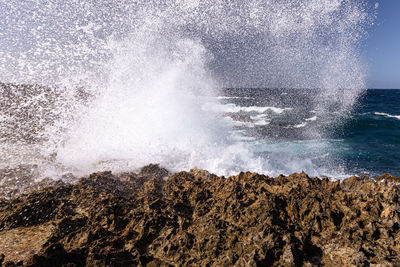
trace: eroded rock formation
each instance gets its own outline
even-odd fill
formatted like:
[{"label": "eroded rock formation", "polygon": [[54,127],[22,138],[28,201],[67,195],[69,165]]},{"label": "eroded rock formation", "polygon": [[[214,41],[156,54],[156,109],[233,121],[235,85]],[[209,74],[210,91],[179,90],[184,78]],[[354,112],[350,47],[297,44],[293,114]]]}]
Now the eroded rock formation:
[{"label": "eroded rock formation", "polygon": [[0,200],[0,254],[5,254],[0,260],[4,266],[24,265],[29,266],[198,266],[268,266],[273,265],[296,266],[330,266],[383,264],[395,266],[400,264],[400,210],[398,178],[386,175],[373,180],[365,176],[348,178],[341,182],[309,177],[304,173],[272,178],[254,173],[241,173],[236,176],[226,178],[213,175],[205,171],[195,170],[169,175],[166,170],[155,165],[145,166],[139,173],[127,173],[115,175],[109,172],[95,173],[74,184],[59,182],[10,199]]}]

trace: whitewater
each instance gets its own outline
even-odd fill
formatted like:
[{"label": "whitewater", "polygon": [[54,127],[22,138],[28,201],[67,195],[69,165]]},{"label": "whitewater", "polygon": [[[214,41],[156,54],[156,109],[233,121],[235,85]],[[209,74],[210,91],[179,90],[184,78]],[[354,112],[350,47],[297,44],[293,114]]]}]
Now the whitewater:
[{"label": "whitewater", "polygon": [[[221,175],[231,175],[243,170],[273,175],[302,171],[317,175],[343,175],[334,161],[326,160],[323,167],[313,162],[314,150],[328,153],[326,140],[329,132],[349,116],[360,96],[366,90],[365,79],[366,67],[359,53],[360,42],[366,37],[366,29],[374,22],[375,6],[366,1],[341,0],[271,1],[266,0],[238,1],[206,1],[186,0],[164,1],[55,1],[23,1],[9,0],[0,2],[0,87],[0,148],[1,168],[24,164],[38,166],[43,176],[59,177],[66,173],[81,175],[100,170],[124,171],[134,169],[150,163],[159,163],[172,171],[186,170],[195,167]],[[304,129],[302,135],[317,141],[305,147],[308,153],[297,154],[289,160],[279,160],[281,153],[278,142],[261,153],[257,147],[247,141],[255,139],[276,142],[267,136],[243,134],[243,128],[230,113],[246,113],[256,126],[269,127],[271,116],[284,116],[294,111],[308,113],[303,122],[280,126]],[[296,88],[299,93],[292,97],[287,105],[280,99],[268,106],[246,105],[224,102],[229,97],[222,93],[228,88]],[[230,96],[234,99],[258,98],[255,90],[254,94]]]}]

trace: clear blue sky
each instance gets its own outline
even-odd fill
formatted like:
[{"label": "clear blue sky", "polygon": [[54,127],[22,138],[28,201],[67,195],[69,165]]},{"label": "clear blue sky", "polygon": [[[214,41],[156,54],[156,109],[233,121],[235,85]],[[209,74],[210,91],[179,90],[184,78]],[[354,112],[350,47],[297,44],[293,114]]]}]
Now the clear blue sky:
[{"label": "clear blue sky", "polygon": [[365,57],[369,66],[369,70],[367,78],[367,86],[370,88],[395,88],[400,89],[400,0],[381,0],[377,1],[369,0],[374,2],[378,2],[379,6],[377,10],[377,19],[374,26],[369,31],[369,37],[363,47]]}]

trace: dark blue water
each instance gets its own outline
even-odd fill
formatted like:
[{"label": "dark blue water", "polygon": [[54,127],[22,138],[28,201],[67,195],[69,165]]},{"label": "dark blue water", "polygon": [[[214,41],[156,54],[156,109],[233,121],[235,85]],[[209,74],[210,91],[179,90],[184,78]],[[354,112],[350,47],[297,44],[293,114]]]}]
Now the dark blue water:
[{"label": "dark blue water", "polygon": [[338,156],[346,162],[349,168],[364,170],[376,174],[387,172],[397,176],[400,176],[400,90],[378,90],[368,90],[364,96],[360,99],[358,106],[348,119],[344,123],[342,131],[338,132],[337,138],[343,138],[343,150]]},{"label": "dark blue water", "polygon": [[243,125],[238,125],[237,129],[245,141],[253,145],[256,151],[280,172],[287,173],[304,170],[312,175],[344,176],[364,173],[375,177],[385,172],[400,177],[400,90],[381,90],[375,89],[367,90],[359,99],[353,110],[346,114],[337,114],[333,111],[328,113],[322,113],[315,109],[315,92],[308,90],[271,89],[226,89],[221,94],[220,99],[228,112],[233,112],[238,115],[233,119],[242,121]]}]

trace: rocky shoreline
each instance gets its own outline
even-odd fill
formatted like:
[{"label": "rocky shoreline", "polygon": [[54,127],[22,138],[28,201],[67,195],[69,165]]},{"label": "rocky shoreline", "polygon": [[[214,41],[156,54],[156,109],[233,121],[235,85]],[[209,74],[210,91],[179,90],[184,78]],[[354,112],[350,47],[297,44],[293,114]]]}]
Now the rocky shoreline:
[{"label": "rocky shoreline", "polygon": [[[149,165],[136,172],[116,174],[109,172],[95,173],[74,183],[47,181],[22,194],[3,194],[0,200],[0,266],[233,266],[342,266],[346,265],[375,266],[400,266],[400,179],[389,175],[383,175],[375,179],[365,176],[348,178],[342,181],[331,181],[327,179],[312,178],[303,173],[273,178],[249,172],[226,178],[195,169],[188,172],[170,173],[157,165]],[[5,178],[2,172],[0,180]]]}]

